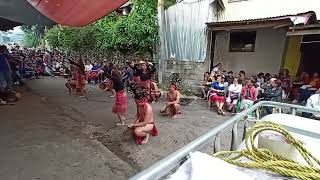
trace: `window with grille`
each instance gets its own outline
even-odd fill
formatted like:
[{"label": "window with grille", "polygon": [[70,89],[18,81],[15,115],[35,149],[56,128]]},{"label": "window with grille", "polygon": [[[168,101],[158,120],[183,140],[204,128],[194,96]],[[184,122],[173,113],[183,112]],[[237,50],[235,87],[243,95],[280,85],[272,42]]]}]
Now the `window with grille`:
[{"label": "window with grille", "polygon": [[251,31],[253,32],[234,32],[230,33],[229,50],[231,52],[254,52],[255,47],[256,35],[256,31]]}]

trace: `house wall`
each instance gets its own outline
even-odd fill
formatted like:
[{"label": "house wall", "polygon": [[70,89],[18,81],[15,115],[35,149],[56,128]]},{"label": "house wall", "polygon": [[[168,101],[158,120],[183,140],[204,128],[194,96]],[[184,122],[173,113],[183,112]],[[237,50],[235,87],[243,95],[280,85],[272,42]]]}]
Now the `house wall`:
[{"label": "house wall", "polygon": [[291,77],[295,77],[297,73],[299,66],[301,55],[300,46],[301,46],[300,42],[302,37],[300,36],[289,36],[287,42],[287,47],[284,53],[284,68],[289,70]]},{"label": "house wall", "polygon": [[235,73],[237,73],[241,70],[245,70],[248,75],[254,75],[260,72],[268,72],[274,74],[279,72],[282,60],[283,51],[285,46],[286,35],[286,31],[281,29],[258,29],[256,35],[255,49],[254,52],[229,52],[229,46],[230,32],[217,32],[216,37],[214,59],[214,63],[221,62],[223,66],[227,71],[231,70]]},{"label": "house wall", "polygon": [[319,19],[320,15],[320,0],[307,0],[309,1],[303,0],[246,0],[235,2],[230,2],[230,0],[223,0],[224,5],[226,9],[220,13],[218,17],[218,21],[222,22],[223,21],[236,21],[248,19],[254,19],[272,17],[302,13],[310,11],[314,11]]},{"label": "house wall", "polygon": [[162,84],[168,84],[170,75],[178,72],[182,79],[182,84],[185,89],[190,89],[194,92],[199,90],[200,80],[201,82],[204,72],[209,70],[208,52],[207,47],[211,45],[211,42],[206,40],[212,37],[207,35],[207,27],[205,23],[210,22],[215,22],[217,19],[216,13],[217,7],[217,2],[209,0],[201,0],[197,1],[191,0],[183,1],[167,9],[165,13],[165,49],[159,49],[166,52],[166,60],[160,62],[164,62],[164,70],[158,73],[159,75],[163,73],[164,75]]},{"label": "house wall", "polygon": [[165,74],[166,80],[165,78],[165,83],[169,83],[169,77],[174,73],[179,73],[180,76],[182,80],[183,87],[186,89],[190,89],[194,92],[200,91],[199,90],[200,82],[202,79],[204,72],[208,71],[208,61],[202,62],[179,61],[175,60],[167,60],[165,63],[165,67],[166,69]]}]

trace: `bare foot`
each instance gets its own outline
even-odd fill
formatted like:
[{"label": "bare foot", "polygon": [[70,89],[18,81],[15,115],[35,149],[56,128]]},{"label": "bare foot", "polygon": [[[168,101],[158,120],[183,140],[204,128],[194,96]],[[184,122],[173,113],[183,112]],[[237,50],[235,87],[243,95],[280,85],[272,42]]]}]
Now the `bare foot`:
[{"label": "bare foot", "polygon": [[143,141],[142,140],[141,144],[146,144],[148,142],[149,138],[149,136],[151,135],[147,134]]},{"label": "bare foot", "polygon": [[112,95],[108,97],[113,98],[116,96]]},{"label": "bare foot", "polygon": [[127,125],[123,122],[124,123],[116,123],[116,126],[123,126]]},{"label": "bare foot", "polygon": [[172,116],[172,119],[176,119],[180,117],[177,113],[176,115]]}]

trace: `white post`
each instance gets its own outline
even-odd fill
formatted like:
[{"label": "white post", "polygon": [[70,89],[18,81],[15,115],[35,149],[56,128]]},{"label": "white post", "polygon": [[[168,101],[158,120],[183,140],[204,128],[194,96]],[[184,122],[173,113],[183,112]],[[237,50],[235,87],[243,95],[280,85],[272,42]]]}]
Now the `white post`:
[{"label": "white post", "polygon": [[165,23],[164,4],[164,0],[158,0],[158,16],[159,34],[160,39],[159,58],[159,65],[158,76],[159,84],[163,87],[164,78],[165,72],[165,61],[166,57],[165,38]]}]

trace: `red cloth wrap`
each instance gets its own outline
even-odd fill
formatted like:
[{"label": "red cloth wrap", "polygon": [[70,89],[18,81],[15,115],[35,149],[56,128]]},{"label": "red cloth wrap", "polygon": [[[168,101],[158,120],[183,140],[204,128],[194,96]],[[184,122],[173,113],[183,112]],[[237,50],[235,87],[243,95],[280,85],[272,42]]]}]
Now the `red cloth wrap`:
[{"label": "red cloth wrap", "polygon": [[[138,118],[140,115],[139,122],[139,123],[144,121],[144,116],[146,111],[147,105],[146,107],[147,99],[148,98],[145,98],[141,100],[136,100],[137,103],[144,103],[144,107],[142,112],[137,112],[138,114]],[[142,145],[142,142],[145,138],[145,136],[137,136],[133,133],[134,135],[135,141],[137,145]],[[153,128],[150,133],[153,136],[157,136],[159,135],[159,131],[157,129],[155,124],[153,122],[152,124],[154,125]],[[135,130],[135,128],[133,128],[133,132]]]},{"label": "red cloth wrap", "polygon": [[85,85],[85,76],[79,72],[78,72],[76,76],[76,88],[79,89],[84,89]]},{"label": "red cloth wrap", "polygon": [[132,81],[135,82],[140,82],[140,76],[134,76],[133,78],[132,76]]},{"label": "red cloth wrap", "polygon": [[216,93],[214,96],[213,94],[210,98],[210,101],[213,102],[217,102],[221,103],[225,102],[225,96],[218,96]]},{"label": "red cloth wrap", "polygon": [[86,78],[87,76],[87,80],[96,80],[98,77],[98,73],[96,72],[89,72],[88,74],[87,72]]},{"label": "red cloth wrap", "polygon": [[122,91],[116,92],[116,98],[112,111],[115,113],[125,114],[127,112],[128,106],[128,99],[125,91],[123,89]]}]

